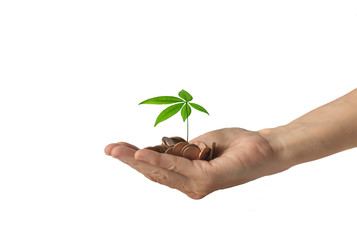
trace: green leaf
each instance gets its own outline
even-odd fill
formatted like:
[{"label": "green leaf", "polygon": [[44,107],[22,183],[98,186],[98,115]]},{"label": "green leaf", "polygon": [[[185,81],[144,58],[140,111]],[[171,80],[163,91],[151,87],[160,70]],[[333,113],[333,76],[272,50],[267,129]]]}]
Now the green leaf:
[{"label": "green leaf", "polygon": [[181,115],[184,122],[190,115],[191,113],[191,108],[187,103],[182,107],[181,111]]},{"label": "green leaf", "polygon": [[187,101],[187,102],[192,100],[193,98],[187,91],[183,90],[181,90],[178,94],[180,97]]},{"label": "green leaf", "polygon": [[158,96],[160,97],[156,97],[148,99],[138,104],[169,104],[180,102],[185,102],[181,99],[176,97],[170,96]]},{"label": "green leaf", "polygon": [[197,110],[205,113],[209,115],[209,114],[206,109],[199,105],[194,103],[189,103],[193,108]]},{"label": "green leaf", "polygon": [[180,111],[180,110],[184,104],[185,103],[179,103],[168,107],[161,112],[157,118],[154,126],[155,126],[159,123],[164,121],[176,114],[176,113]]}]

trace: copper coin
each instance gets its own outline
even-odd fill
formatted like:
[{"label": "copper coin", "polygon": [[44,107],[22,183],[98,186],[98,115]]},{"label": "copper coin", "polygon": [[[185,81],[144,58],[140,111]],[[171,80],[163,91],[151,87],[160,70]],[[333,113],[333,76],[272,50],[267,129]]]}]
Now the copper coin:
[{"label": "copper coin", "polygon": [[183,156],[183,152],[185,149],[186,148],[189,146],[193,145],[192,144],[188,144],[186,145],[182,148],[180,152],[180,156]]},{"label": "copper coin", "polygon": [[179,137],[173,137],[169,138],[167,137],[163,137],[162,140],[163,144],[170,146],[172,146],[179,142],[186,142],[185,140]]},{"label": "copper coin", "polygon": [[167,148],[163,145],[157,145],[155,146],[154,147],[155,151],[159,152],[160,153],[165,153],[166,149]]},{"label": "copper coin", "polygon": [[167,137],[163,137],[162,139],[162,143],[165,145],[171,146],[169,145],[175,145],[171,143],[171,139]]},{"label": "copper coin", "polygon": [[205,149],[207,146],[204,142],[200,141],[193,143],[196,144],[200,149],[201,150]]},{"label": "copper coin", "polygon": [[181,154],[179,155],[183,156],[183,153],[186,148],[189,147],[194,146],[192,147],[200,148],[195,144],[188,144],[184,146],[181,150]]},{"label": "copper coin", "polygon": [[199,159],[200,150],[197,146],[193,144],[188,144],[190,145],[187,145],[183,151],[182,156],[191,160],[198,159]]},{"label": "copper coin", "polygon": [[151,147],[146,147],[143,149],[153,150],[151,151],[156,151],[156,148],[149,146]]},{"label": "copper coin", "polygon": [[173,147],[168,148],[165,152],[167,154],[172,154],[173,152]]},{"label": "copper coin", "polygon": [[209,147],[204,147],[206,148],[202,149],[199,155],[199,159],[202,160],[207,160],[210,154],[211,150]]},{"label": "copper coin", "polygon": [[216,148],[216,144],[217,143],[213,142],[211,148],[211,149],[208,160],[212,160],[215,156],[216,152],[215,154]]},{"label": "copper coin", "polygon": [[180,142],[176,143],[173,147],[172,154],[177,156],[181,156],[181,151],[184,146],[185,146],[189,144],[186,142]]},{"label": "copper coin", "polygon": [[180,137],[171,137],[171,139],[176,141],[179,142],[188,142],[186,140]]},{"label": "copper coin", "polygon": [[163,137],[162,140],[162,144],[167,145],[166,142],[167,137]]},{"label": "copper coin", "polygon": [[172,146],[170,146],[162,144],[161,147],[162,145],[165,149],[166,150]]}]

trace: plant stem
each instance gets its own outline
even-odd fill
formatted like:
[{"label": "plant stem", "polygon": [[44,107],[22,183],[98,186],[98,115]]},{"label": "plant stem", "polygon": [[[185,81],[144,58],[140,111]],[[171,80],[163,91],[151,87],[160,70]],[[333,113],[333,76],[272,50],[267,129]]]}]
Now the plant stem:
[{"label": "plant stem", "polygon": [[189,121],[188,120],[189,120],[187,117],[186,121],[187,120],[187,141],[188,143],[189,133]]},{"label": "plant stem", "polygon": [[[186,120],[187,122],[187,141],[188,143],[189,135],[189,118],[188,115]],[[186,113],[188,114],[188,105],[187,100],[185,105],[186,109]]]}]

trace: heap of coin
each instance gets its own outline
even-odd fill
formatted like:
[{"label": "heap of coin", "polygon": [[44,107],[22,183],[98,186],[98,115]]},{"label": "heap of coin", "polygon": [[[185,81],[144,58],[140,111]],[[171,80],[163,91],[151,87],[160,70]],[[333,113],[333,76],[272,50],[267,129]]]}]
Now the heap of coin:
[{"label": "heap of coin", "polygon": [[207,160],[207,161],[211,160],[216,156],[214,156],[216,148],[216,144],[217,143],[213,142],[210,148],[204,143],[199,141],[194,143],[189,143],[181,137],[173,137],[169,138],[164,136],[162,139],[162,144],[151,147],[147,147],[144,149],[149,149],[160,153],[164,153],[173,155],[180,156],[187,158],[191,160]]}]

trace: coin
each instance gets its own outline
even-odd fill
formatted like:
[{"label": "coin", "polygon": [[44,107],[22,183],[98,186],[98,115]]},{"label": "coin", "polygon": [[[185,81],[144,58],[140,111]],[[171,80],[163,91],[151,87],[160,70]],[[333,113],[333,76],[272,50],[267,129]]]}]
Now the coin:
[{"label": "coin", "polygon": [[215,156],[216,152],[215,154],[216,148],[216,144],[217,143],[213,142],[211,148],[211,150],[209,156],[207,160],[212,160]]},{"label": "coin", "polygon": [[206,148],[202,149],[199,155],[199,159],[201,160],[205,160],[209,157],[211,150],[209,147],[204,147]]},{"label": "coin", "polygon": [[173,147],[169,147],[165,152],[167,154],[172,154],[173,150]]},{"label": "coin", "polygon": [[184,157],[191,160],[198,159],[203,160],[207,160],[207,161],[211,160],[215,157],[216,153],[216,144],[214,141],[211,145],[211,148],[207,146],[204,142],[198,141],[194,143],[189,144],[187,141],[180,137],[162,137],[162,143],[163,144],[144,148],[160,153],[164,153]]},{"label": "coin", "polygon": [[162,141],[164,145],[172,146],[179,142],[186,142],[185,140],[179,137],[175,137],[167,138],[169,137],[164,137],[163,136]]},{"label": "coin", "polygon": [[183,156],[183,152],[185,149],[186,148],[192,145],[193,144],[185,144],[187,145],[183,146],[180,152],[180,156]]},{"label": "coin", "polygon": [[200,141],[198,141],[193,144],[195,144],[199,147],[201,151],[207,147],[207,146],[204,142]]},{"label": "coin", "polygon": [[166,149],[167,148],[163,145],[157,145],[155,146],[154,147],[155,151],[159,152],[160,153],[165,153]]},{"label": "coin", "polygon": [[170,138],[178,142],[188,142],[186,140],[180,137],[172,137]]},{"label": "coin", "polygon": [[162,143],[165,145],[172,146],[170,145],[174,145],[171,140],[171,139],[167,137],[163,137],[162,139]]},{"label": "coin", "polygon": [[194,144],[190,144],[186,146],[185,146],[184,150],[183,148],[182,156],[191,160],[198,159],[199,159],[200,150],[198,146]]},{"label": "coin", "polygon": [[180,142],[176,143],[173,147],[172,154],[178,156],[182,156],[181,153],[182,148],[187,145],[189,144],[186,142]]},{"label": "coin", "polygon": [[153,150],[151,151],[156,151],[156,149],[155,148],[150,146],[151,147],[146,147],[143,149]]}]

